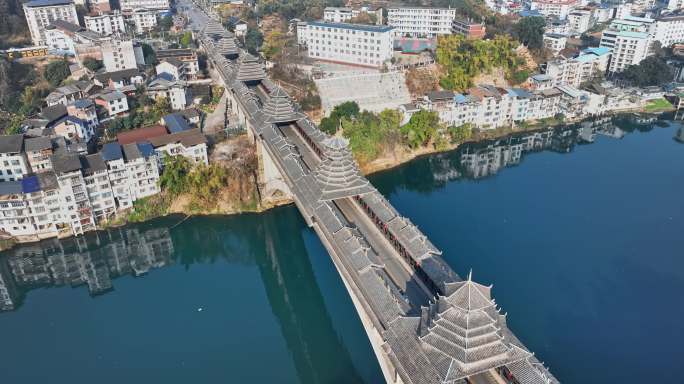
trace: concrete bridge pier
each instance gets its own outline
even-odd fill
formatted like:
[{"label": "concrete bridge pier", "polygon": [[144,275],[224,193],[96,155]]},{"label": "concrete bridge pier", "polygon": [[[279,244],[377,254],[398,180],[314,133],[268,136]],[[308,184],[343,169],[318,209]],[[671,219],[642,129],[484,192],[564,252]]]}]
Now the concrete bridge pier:
[{"label": "concrete bridge pier", "polygon": [[291,202],[293,198],[293,194],[288,186],[274,161],[268,151],[264,148],[261,140],[257,140],[256,145],[259,167],[258,178],[258,182],[261,193],[261,203],[264,205],[278,205]]}]

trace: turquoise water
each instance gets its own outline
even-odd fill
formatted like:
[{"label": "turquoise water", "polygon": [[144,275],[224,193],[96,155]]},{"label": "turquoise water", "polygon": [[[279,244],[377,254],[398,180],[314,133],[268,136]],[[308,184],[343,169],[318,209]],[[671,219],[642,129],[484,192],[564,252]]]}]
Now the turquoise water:
[{"label": "turquoise water", "polygon": [[[323,246],[291,205],[259,215],[192,218],[181,223],[177,216],[64,242],[51,241],[17,248],[0,256],[0,273],[15,309],[0,314],[1,383],[71,382],[76,383],[225,382],[330,383],[381,382],[383,378],[354,308]],[[677,127],[638,127],[620,123],[631,132],[619,139],[598,135],[593,144],[580,144],[578,131],[550,133],[545,150],[526,153],[512,166],[489,162],[490,176],[474,178],[474,171],[462,161],[463,154],[510,149],[519,139],[468,146],[461,151],[422,158],[399,168],[370,177],[373,183],[443,251],[446,259],[462,276],[472,269],[475,281],[494,285],[493,296],[508,315],[509,325],[563,383],[679,382],[680,345],[684,344],[684,256],[684,146],[672,140]]]}]

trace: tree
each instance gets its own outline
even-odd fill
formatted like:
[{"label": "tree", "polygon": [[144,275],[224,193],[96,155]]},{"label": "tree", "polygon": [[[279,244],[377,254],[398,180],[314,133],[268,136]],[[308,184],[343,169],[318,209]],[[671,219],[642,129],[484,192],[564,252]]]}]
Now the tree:
[{"label": "tree", "polygon": [[95,59],[91,57],[87,57],[83,62],[83,66],[94,72],[95,72],[102,68],[103,66],[103,62],[99,60]]},{"label": "tree", "polygon": [[255,27],[249,26],[245,38],[245,47],[250,53],[254,55],[258,54],[258,52],[263,42],[263,34]]},{"label": "tree", "polygon": [[452,126],[447,129],[447,132],[451,139],[451,143],[456,144],[460,144],[471,138],[472,134],[472,126],[469,122],[460,126]]},{"label": "tree", "polygon": [[193,41],[192,37],[192,33],[191,31],[187,31],[185,32],[184,32],[179,41],[180,45],[184,48],[188,48],[192,43]]},{"label": "tree", "polygon": [[531,49],[538,50],[542,49],[544,46],[543,38],[546,23],[544,17],[535,16],[531,17],[523,17],[514,27],[514,36],[526,46]]},{"label": "tree", "polygon": [[335,134],[340,125],[340,121],[343,119],[349,119],[359,114],[359,107],[357,103],[352,101],[349,101],[335,106],[329,117],[323,118],[320,123],[319,128],[323,131],[329,134]]},{"label": "tree", "polygon": [[149,44],[143,43],[142,48],[145,64],[150,65],[154,65],[156,61],[156,54],[154,50]]},{"label": "tree", "polygon": [[667,64],[663,58],[656,56],[649,56],[637,65],[631,65],[626,68],[622,75],[625,79],[629,81],[634,85],[639,87],[648,86],[655,86],[664,84],[672,81],[674,76],[673,73],[673,69]]},{"label": "tree", "polygon": [[179,155],[173,156],[165,155],[163,160],[164,166],[164,170],[160,176],[159,181],[159,185],[163,191],[167,191],[173,195],[177,195],[185,192],[189,189],[189,184],[187,177],[191,169],[190,161],[186,158]]},{"label": "tree", "polygon": [[405,142],[409,147],[414,149],[428,144],[437,132],[440,125],[438,113],[434,111],[420,110],[412,115],[410,121],[400,128]]},{"label": "tree", "polygon": [[154,105],[152,106],[148,120],[151,122],[155,122],[159,120],[164,116],[171,113],[171,106],[169,100],[165,97],[158,97],[155,101]]},{"label": "tree", "polygon": [[160,28],[161,31],[169,31],[173,25],[173,21],[171,16],[167,15],[160,19],[159,23],[158,24]]},{"label": "tree", "polygon": [[280,56],[284,47],[286,43],[286,38],[282,32],[274,30],[265,37],[262,47],[262,51],[265,58],[269,60],[273,60]]},{"label": "tree", "polygon": [[66,59],[60,59],[62,60],[53,61],[48,64],[45,70],[44,76],[45,78],[51,86],[56,87],[64,81],[70,75],[69,64]]}]

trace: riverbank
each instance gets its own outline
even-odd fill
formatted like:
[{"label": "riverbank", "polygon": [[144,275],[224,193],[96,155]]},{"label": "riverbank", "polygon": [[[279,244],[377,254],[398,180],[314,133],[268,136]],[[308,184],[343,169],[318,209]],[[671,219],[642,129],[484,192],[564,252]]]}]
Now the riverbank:
[{"label": "riverbank", "polygon": [[[218,193],[211,194],[212,198],[197,199],[196,193],[182,193],[171,196],[163,193],[139,200],[134,205],[133,210],[121,213],[116,219],[99,226],[97,231],[139,223],[166,216],[180,214],[187,217],[217,215],[232,216],[247,213],[261,214],[277,207],[292,204],[293,199],[282,199],[276,202],[262,203],[255,181],[257,177],[243,172],[237,180],[227,181]],[[464,143],[450,143],[442,147],[431,145],[412,150],[404,147],[385,154],[367,163],[359,165],[362,173],[367,176],[377,173],[390,170],[426,156],[454,151],[464,144],[475,143],[485,140],[500,139],[514,134],[538,132],[566,125],[578,124],[589,119],[569,121],[553,120],[515,127],[503,127],[492,130],[477,131]],[[213,152],[210,164],[221,164],[227,168],[242,168],[251,163],[256,159],[251,157],[252,150],[245,145],[242,137],[218,143]],[[12,248],[16,245],[36,242],[40,239],[27,239],[23,240],[10,238],[0,243],[0,251]],[[229,156],[237,148],[243,155],[238,157],[242,162],[234,163],[236,159]],[[623,112],[603,116],[603,118],[612,118],[630,114]],[[662,112],[639,112],[653,117],[662,115]]]}]

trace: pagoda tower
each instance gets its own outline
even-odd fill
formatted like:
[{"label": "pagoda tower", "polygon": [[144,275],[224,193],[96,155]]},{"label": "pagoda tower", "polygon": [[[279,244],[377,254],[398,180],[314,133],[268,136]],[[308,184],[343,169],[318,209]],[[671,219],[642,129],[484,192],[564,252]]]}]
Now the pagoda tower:
[{"label": "pagoda tower", "polygon": [[267,76],[261,64],[256,57],[248,53],[246,53],[239,61],[239,66],[237,75],[235,80],[241,81],[246,83],[251,82],[257,82],[266,78]]},{"label": "pagoda tower", "polygon": [[274,124],[290,123],[301,119],[305,117],[303,113],[296,111],[292,102],[288,95],[281,88],[276,86],[270,93],[268,101],[264,105],[262,111],[264,118],[263,122]]},{"label": "pagoda tower", "polygon": [[374,191],[374,189],[367,179],[362,176],[356,164],[348,147],[348,141],[340,137],[331,137],[326,139],[322,142],[324,149],[324,159],[316,168],[313,173],[317,181],[321,191],[320,200],[326,201],[366,194]]},{"label": "pagoda tower", "polygon": [[216,52],[230,59],[234,59],[238,57],[239,51],[237,46],[233,38],[223,37],[218,41],[215,45]]},{"label": "pagoda tower", "polygon": [[505,316],[500,314],[490,292],[492,288],[473,282],[470,273],[466,281],[448,284],[447,291],[453,292],[447,296],[441,296],[429,309],[425,307],[419,330],[419,336],[423,349],[432,360],[443,362],[436,365],[444,382],[450,382],[465,378],[494,368],[524,360],[532,354],[510,342],[503,331],[505,327]]}]

